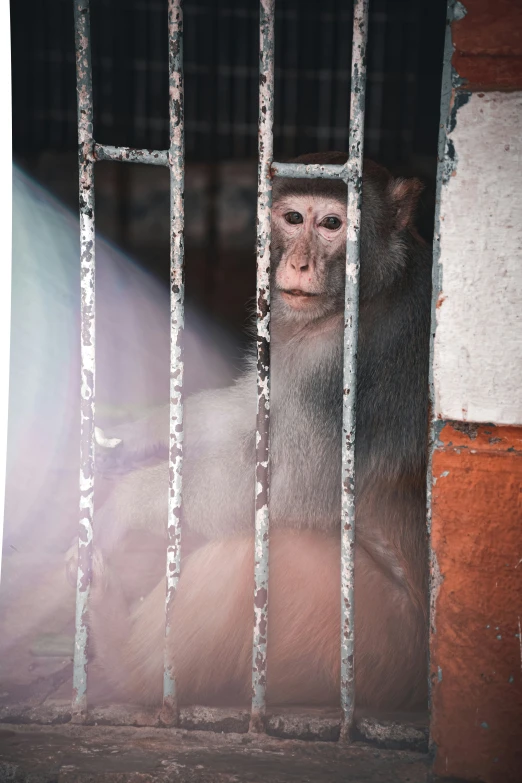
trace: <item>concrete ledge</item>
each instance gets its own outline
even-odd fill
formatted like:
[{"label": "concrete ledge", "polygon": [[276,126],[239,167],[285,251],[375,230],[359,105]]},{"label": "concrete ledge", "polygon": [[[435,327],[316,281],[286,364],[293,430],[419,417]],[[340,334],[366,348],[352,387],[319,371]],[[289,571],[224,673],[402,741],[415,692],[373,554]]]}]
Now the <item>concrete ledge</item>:
[{"label": "concrete ledge", "polygon": [[[428,716],[424,713],[394,713],[375,716],[359,711],[356,715],[353,739],[386,749],[406,749],[426,753],[428,749]],[[331,742],[338,742],[340,734],[341,717],[339,709],[305,708],[282,708],[267,716],[266,731],[269,736],[285,739]],[[208,707],[196,705],[182,708],[180,715],[180,729],[192,731],[203,731],[224,734],[247,734],[249,727],[249,712],[243,708]],[[0,724],[41,725],[53,726],[70,724],[72,720],[70,701],[50,701],[38,706],[33,703],[0,706]],[[148,710],[127,705],[98,706],[90,710],[82,725],[87,726],[137,727],[162,728],[158,710]]]}]

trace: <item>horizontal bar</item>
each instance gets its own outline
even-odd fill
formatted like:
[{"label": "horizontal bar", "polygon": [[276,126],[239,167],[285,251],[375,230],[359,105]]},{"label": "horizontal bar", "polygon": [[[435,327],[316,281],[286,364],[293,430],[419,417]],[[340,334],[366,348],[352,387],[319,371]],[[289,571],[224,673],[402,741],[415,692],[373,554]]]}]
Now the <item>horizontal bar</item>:
[{"label": "horizontal bar", "polygon": [[272,176],[291,178],[307,178],[314,179],[318,178],[342,180],[347,182],[349,177],[351,167],[348,163],[343,165],[325,164],[280,163],[274,161],[271,168]]},{"label": "horizontal bar", "polygon": [[100,161],[114,161],[134,163],[138,163],[169,167],[169,150],[135,149],[127,147],[119,147],[95,143],[94,148],[94,159]]}]

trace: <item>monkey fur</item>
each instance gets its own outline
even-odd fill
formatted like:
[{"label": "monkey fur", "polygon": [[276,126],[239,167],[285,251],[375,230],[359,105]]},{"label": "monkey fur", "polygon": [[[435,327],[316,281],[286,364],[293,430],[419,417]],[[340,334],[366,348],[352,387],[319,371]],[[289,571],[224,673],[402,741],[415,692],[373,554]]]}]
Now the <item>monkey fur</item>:
[{"label": "monkey fur", "polygon": [[[168,643],[173,655],[179,703],[247,705],[251,695],[252,643],[254,576],[254,544],[252,535],[244,534],[209,542],[188,556],[177,588]],[[270,550],[267,697],[268,705],[338,705],[340,683],[340,538],[316,531],[278,530],[271,535]],[[426,674],[425,613],[422,598],[407,587],[398,587],[392,575],[377,567],[363,547],[355,548],[355,661],[357,706],[386,709],[417,707],[426,696]],[[100,565],[95,569],[91,624],[96,653],[113,695],[148,705],[161,704],[163,678],[165,579],[130,610],[122,587],[115,572]]]},{"label": "monkey fur", "polygon": [[[343,329],[346,231],[346,188],[341,181],[277,179],[273,182],[270,468],[270,580],[268,698],[272,704],[297,702],[337,703],[339,682],[339,528],[341,512],[341,480]],[[425,490],[428,420],[428,368],[432,254],[415,230],[413,218],[421,186],[417,180],[396,179],[375,163],[365,161],[363,181],[357,395],[356,458],[356,703],[392,708],[422,702],[426,695],[427,538],[425,528]],[[233,387],[193,395],[186,401],[183,477],[183,528],[210,540],[185,560],[175,600],[173,641],[178,683],[182,701],[248,697],[251,667],[256,391],[255,368],[252,361]],[[97,659],[123,695],[147,701],[160,699],[165,586],[163,581],[132,611],[109,564],[112,551],[130,530],[164,534],[169,465],[165,461],[127,473],[100,510],[95,521],[95,538],[100,560],[92,595],[92,619]],[[165,452],[168,441],[168,409],[164,407],[145,420],[114,429],[109,436],[123,439],[119,457],[128,463]],[[296,159],[304,163],[345,163],[345,153],[319,153]],[[113,655],[124,649],[123,661]]]}]

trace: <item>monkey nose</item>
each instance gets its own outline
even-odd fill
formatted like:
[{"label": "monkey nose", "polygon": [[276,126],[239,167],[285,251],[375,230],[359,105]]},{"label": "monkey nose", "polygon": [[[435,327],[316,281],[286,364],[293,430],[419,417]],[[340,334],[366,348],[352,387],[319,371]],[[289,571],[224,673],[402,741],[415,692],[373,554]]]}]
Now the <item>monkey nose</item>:
[{"label": "monkey nose", "polygon": [[306,271],[309,267],[309,263],[307,259],[292,259],[290,263],[293,269],[298,272],[302,271]]}]

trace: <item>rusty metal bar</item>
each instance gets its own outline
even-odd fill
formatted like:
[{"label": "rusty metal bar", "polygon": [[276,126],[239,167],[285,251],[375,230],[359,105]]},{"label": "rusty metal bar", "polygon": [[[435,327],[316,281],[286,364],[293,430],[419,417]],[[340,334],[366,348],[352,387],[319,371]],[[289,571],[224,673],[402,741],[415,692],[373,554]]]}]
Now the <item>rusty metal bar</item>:
[{"label": "rusty metal bar", "polygon": [[80,239],[81,245],[81,429],[80,452],[80,504],[76,606],[76,622],[73,677],[73,714],[78,718],[84,714],[87,706],[87,661],[89,634],[87,612],[92,574],[92,555],[94,476],[95,352],[95,260],[93,114],[89,0],[76,0],[74,7],[76,51],[76,69],[78,112]]},{"label": "rusty metal bar", "polygon": [[127,147],[118,147],[95,143],[94,146],[94,156],[97,161],[112,161],[138,163],[169,167],[169,150],[135,149]]},{"label": "rusty metal bar", "polygon": [[346,268],[344,334],[342,468],[341,557],[341,705],[343,713],[343,736],[349,735],[354,715],[354,562],[355,530],[355,453],[357,354],[359,294],[360,239],[366,76],[366,49],[367,41],[369,0],[354,0],[349,138],[349,163],[350,171],[348,183]]},{"label": "rusty metal bar", "polygon": [[172,617],[174,595],[180,573],[182,460],[183,426],[183,401],[182,394],[184,365],[183,359],[184,303],[184,104],[183,81],[183,0],[168,0],[169,65],[169,102],[170,146],[168,160],[170,171],[170,251],[171,323],[170,388],[170,422],[167,567],[166,578],[164,681],[162,721],[170,726],[178,722],[178,707],[174,675],[174,663],[168,635],[174,631]]},{"label": "rusty metal bar", "polygon": [[335,179],[339,179],[347,182],[349,169],[348,164],[343,165],[327,164],[312,164],[282,163],[274,162],[272,165],[272,176],[291,178],[308,178],[312,179],[316,178]]},{"label": "rusty metal bar", "polygon": [[269,533],[269,420],[270,398],[270,270],[272,183],[271,168],[273,153],[274,52],[274,24],[275,0],[260,0],[259,101],[259,140],[257,224],[257,287],[256,294],[257,316],[257,401],[255,519],[255,557],[254,622],[252,672],[252,706],[250,726],[252,731],[264,731],[267,654],[268,576]]}]

